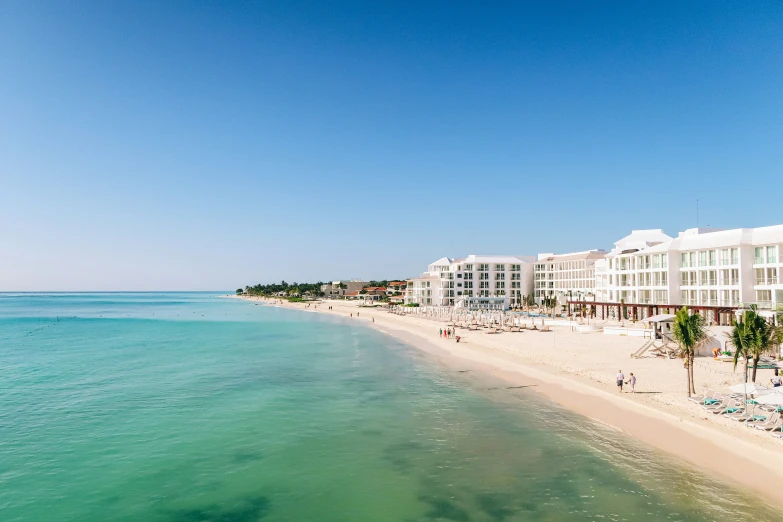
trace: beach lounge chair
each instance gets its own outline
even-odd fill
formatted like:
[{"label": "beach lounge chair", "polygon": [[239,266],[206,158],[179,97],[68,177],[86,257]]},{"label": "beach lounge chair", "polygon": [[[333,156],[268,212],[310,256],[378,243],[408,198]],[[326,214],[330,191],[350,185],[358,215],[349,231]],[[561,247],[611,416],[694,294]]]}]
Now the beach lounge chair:
[{"label": "beach lounge chair", "polygon": [[728,397],[724,396],[719,403],[706,404],[703,406],[704,410],[714,414],[723,413],[730,405],[734,403],[733,399]]},{"label": "beach lounge chair", "polygon": [[743,422],[754,419],[754,417],[757,413],[756,404],[749,404],[744,408],[740,411],[730,412],[726,411],[725,417],[739,422]]},{"label": "beach lounge chair", "polygon": [[711,389],[708,389],[708,390],[705,394],[701,395],[695,395],[687,399],[690,400],[690,401],[703,404],[703,400],[710,398],[714,395],[715,391]]},{"label": "beach lounge chair", "polygon": [[703,406],[715,405],[721,402],[723,398],[723,394],[720,392],[716,392],[710,397],[706,397],[699,403]]},{"label": "beach lounge chair", "polygon": [[752,427],[764,430],[769,430],[774,429],[780,418],[780,414],[777,412],[773,412],[768,415],[766,419],[762,421],[749,421],[745,424],[749,427]]}]

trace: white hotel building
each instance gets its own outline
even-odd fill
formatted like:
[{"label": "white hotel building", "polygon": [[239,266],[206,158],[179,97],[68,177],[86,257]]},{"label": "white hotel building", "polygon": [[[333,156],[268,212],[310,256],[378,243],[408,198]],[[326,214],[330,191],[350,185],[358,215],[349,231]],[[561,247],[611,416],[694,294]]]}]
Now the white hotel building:
[{"label": "white hotel building", "polygon": [[595,264],[603,259],[608,252],[602,250],[591,250],[566,254],[539,254],[534,267],[535,302],[541,304],[546,297],[556,297],[561,302],[565,297],[576,300],[594,299],[595,295],[595,287],[596,281]]},{"label": "white hotel building", "polygon": [[755,304],[765,315],[772,316],[773,310],[783,303],[783,286],[781,282],[783,243],[783,225],[726,230],[704,229],[689,229],[672,238],[659,230],[636,230],[617,242],[604,261],[595,263],[595,299],[577,303],[583,306],[594,305],[597,317],[626,317],[639,319],[684,305],[700,311],[710,320],[722,324],[729,324],[736,309]]},{"label": "white hotel building", "polygon": [[471,255],[465,258],[455,259],[444,257],[430,264],[426,272],[419,277],[409,280],[405,296],[405,304],[417,303],[421,306],[453,306],[471,309],[503,309],[521,305],[523,296],[530,295],[533,290],[533,268],[534,258],[526,256],[493,256]]}]

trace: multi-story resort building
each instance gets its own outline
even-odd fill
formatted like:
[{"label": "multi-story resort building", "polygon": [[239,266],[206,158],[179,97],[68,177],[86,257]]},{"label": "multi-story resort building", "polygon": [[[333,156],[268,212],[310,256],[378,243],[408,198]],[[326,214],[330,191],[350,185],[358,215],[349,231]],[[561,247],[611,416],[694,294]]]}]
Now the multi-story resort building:
[{"label": "multi-story resort building", "polygon": [[539,254],[534,269],[535,302],[541,304],[546,297],[554,297],[560,300],[566,297],[578,300],[591,299],[595,297],[596,278],[594,265],[605,257],[607,252],[603,250],[590,250],[566,254]]},{"label": "multi-story resort building", "polygon": [[444,257],[430,264],[426,272],[419,277],[409,280],[405,296],[405,305],[414,303],[424,306],[456,306],[475,310],[482,309],[505,309],[523,304],[523,296],[531,295],[533,288],[533,258],[528,256],[493,256],[471,255],[465,258],[455,259]]},{"label": "multi-story resort building", "polygon": [[738,308],[754,304],[766,315],[772,316],[772,311],[783,303],[783,287],[780,276],[783,269],[780,256],[783,246],[783,224],[769,227],[721,230],[699,228],[683,231],[675,239],[658,230],[637,230],[615,243],[615,247],[606,256],[606,262],[595,263],[596,299],[571,303],[594,307],[591,312],[600,317],[607,317],[640,319],[684,305],[701,312],[711,321],[720,324],[729,324]]},{"label": "multi-story resort building", "polygon": [[538,304],[546,297],[557,297],[560,304],[567,304],[570,312],[602,318],[639,320],[665,312],[672,312],[684,305],[703,314],[712,323],[730,325],[738,310],[755,304],[763,316],[772,317],[783,310],[783,224],[765,227],[722,230],[703,228],[688,229],[673,238],[659,229],[637,230],[617,241],[609,252],[597,250],[558,255],[541,253],[535,263],[531,258],[515,256],[470,256],[460,259],[442,258],[429,265],[427,272],[409,281],[405,297],[406,304],[466,307],[470,309],[499,309],[522,305],[522,298],[533,293]]}]

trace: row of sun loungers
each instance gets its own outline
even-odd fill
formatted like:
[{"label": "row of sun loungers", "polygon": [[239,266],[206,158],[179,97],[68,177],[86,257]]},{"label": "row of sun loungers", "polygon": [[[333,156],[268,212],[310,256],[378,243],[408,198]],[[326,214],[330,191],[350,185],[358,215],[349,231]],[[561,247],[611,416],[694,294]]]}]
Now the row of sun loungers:
[{"label": "row of sun loungers", "polygon": [[459,323],[452,325],[456,328],[464,328],[470,331],[474,331],[487,330],[486,333],[493,333],[491,334],[506,332],[523,332],[526,330],[544,332],[548,332],[552,330],[548,325],[540,327],[534,326],[528,329],[527,325],[521,325],[517,326],[490,324],[491,325],[481,324],[468,324]]},{"label": "row of sun loungers", "polygon": [[783,418],[777,407],[755,404],[750,401],[745,405],[745,396],[741,394],[730,394],[726,395],[709,389],[705,395],[692,396],[689,400],[701,405],[704,410],[712,414],[721,415],[731,420],[744,423],[748,427],[771,432],[774,437],[783,439]]}]

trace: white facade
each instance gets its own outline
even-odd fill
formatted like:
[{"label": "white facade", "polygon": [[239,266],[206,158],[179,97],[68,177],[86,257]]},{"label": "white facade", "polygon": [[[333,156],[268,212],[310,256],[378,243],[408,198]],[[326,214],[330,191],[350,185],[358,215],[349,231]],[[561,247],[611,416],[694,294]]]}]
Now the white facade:
[{"label": "white facade", "polygon": [[541,304],[545,297],[569,298],[579,300],[594,300],[596,283],[595,263],[604,258],[607,252],[603,250],[591,250],[566,254],[539,254],[538,259],[534,266],[535,302]]},{"label": "white facade", "polygon": [[675,238],[668,237],[660,230],[639,230],[615,243],[615,247],[606,257],[605,272],[603,265],[596,269],[596,293],[604,302],[659,305],[664,304],[724,308],[737,308],[754,304],[762,310],[772,310],[783,304],[783,286],[781,282],[783,243],[783,225],[766,227],[725,230],[705,229],[690,229],[682,232]]},{"label": "white facade", "polygon": [[466,307],[475,305],[479,306],[480,302],[467,299],[482,297],[503,298],[503,308],[521,305],[523,296],[533,293],[533,258],[528,256],[493,256],[471,255],[462,259],[442,258],[430,264],[426,273],[417,278],[409,280],[404,303],[417,303],[421,305]]}]

